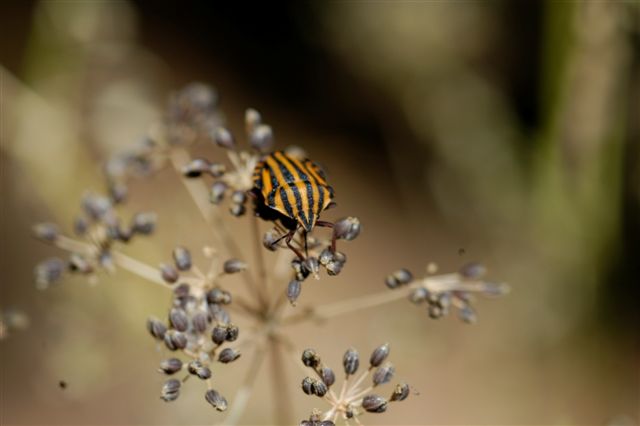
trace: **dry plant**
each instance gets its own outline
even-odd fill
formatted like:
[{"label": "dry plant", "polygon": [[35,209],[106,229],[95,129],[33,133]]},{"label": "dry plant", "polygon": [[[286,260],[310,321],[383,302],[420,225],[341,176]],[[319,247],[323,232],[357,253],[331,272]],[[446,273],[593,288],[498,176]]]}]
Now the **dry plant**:
[{"label": "dry plant", "polygon": [[[386,361],[391,347],[387,342],[372,351],[367,369],[358,375],[360,356],[354,348],[347,349],[343,359],[344,376],[339,390],[332,390],[337,375],[313,349],[300,350],[285,332],[289,326],[323,320],[401,300],[421,306],[432,319],[440,318],[455,310],[463,322],[475,323],[474,295],[501,296],[509,290],[505,284],[486,281],[484,268],[478,264],[467,264],[456,272],[438,275],[436,266],[430,263],[424,277],[415,277],[409,270],[401,269],[381,278],[387,288],[369,295],[321,305],[303,304],[302,288],[311,279],[327,279],[340,273],[348,261],[342,245],[358,236],[362,227],[356,217],[346,217],[331,224],[330,239],[326,230],[305,229],[281,214],[275,214],[264,199],[256,197],[254,173],[274,146],[273,132],[256,110],[247,109],[245,119],[246,144],[244,148],[223,124],[215,90],[205,84],[193,83],[171,97],[164,121],[153,126],[149,134],[129,150],[109,159],[105,166],[109,195],[85,194],[81,203],[81,212],[74,222],[74,236],[64,235],[55,224],[43,223],[34,226],[34,233],[40,239],[68,252],[68,257],[43,260],[35,269],[37,288],[45,289],[69,273],[85,275],[90,282],[96,282],[102,273],[114,274],[120,267],[172,293],[172,299],[164,320],[150,317],[147,326],[150,334],[168,355],[158,368],[161,373],[170,377],[159,392],[163,401],[175,401],[189,378],[194,376],[205,384],[204,399],[218,411],[227,413],[222,423],[237,424],[247,406],[257,374],[268,352],[276,355],[274,366],[271,370],[275,384],[283,380],[282,365],[292,359],[303,369],[310,368],[314,373],[302,380],[302,391],[325,400],[329,408],[316,410],[309,416],[296,413],[304,425],[331,425],[338,421],[361,424],[361,414],[385,412],[390,404],[406,399],[411,394],[409,383],[397,383],[384,395],[379,387],[394,380],[395,367]],[[152,267],[124,253],[121,248],[136,238],[154,234],[156,214],[142,211],[126,221],[118,216],[117,209],[130,195],[128,182],[155,173],[165,167],[172,167],[178,174],[191,198],[211,228],[215,240],[201,249],[209,264],[196,265],[187,246],[174,247],[171,260]],[[228,399],[212,378],[212,369],[231,364],[246,352],[252,353],[249,370],[236,395]],[[297,201],[310,209],[317,202],[315,186],[320,180],[321,169],[307,159],[301,147],[287,147],[280,154],[313,168],[319,175],[302,187]],[[251,242],[238,241],[225,224],[230,216],[245,216],[254,238]],[[226,161],[191,158],[190,149],[199,144],[215,144],[227,157]],[[228,276],[239,275],[247,290],[245,294],[232,294],[227,283]],[[277,261],[268,265],[263,255],[266,250],[277,252]],[[249,325],[241,330],[231,318],[238,318]],[[245,261],[252,249],[256,263],[251,265]],[[261,221],[272,227],[265,233],[260,231]],[[283,309],[289,304],[296,306],[292,313]],[[265,211],[274,213],[273,218],[261,214]]]}]

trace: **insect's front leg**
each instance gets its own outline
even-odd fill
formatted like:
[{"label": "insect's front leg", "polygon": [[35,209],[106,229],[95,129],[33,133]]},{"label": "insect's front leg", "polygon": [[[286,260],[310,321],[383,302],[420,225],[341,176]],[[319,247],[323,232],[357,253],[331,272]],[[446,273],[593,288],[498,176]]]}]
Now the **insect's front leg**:
[{"label": "insect's front leg", "polygon": [[[320,221],[320,220],[316,222],[316,226],[332,228],[334,228],[334,223],[329,222],[325,221]],[[331,252],[334,253],[336,252],[336,237],[335,232],[332,233],[331,248]]]}]

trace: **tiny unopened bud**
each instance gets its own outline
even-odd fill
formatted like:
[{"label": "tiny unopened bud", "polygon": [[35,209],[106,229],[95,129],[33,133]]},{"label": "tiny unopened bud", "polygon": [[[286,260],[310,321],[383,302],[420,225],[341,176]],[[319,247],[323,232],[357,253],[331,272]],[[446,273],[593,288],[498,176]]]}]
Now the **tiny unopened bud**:
[{"label": "tiny unopened bud", "polygon": [[402,401],[407,398],[410,392],[410,390],[409,385],[405,383],[397,384],[391,396],[390,400],[393,401]]},{"label": "tiny unopened bud", "polygon": [[148,235],[152,234],[155,229],[156,219],[157,221],[157,214],[150,212],[139,212],[134,215],[131,226],[131,231],[140,234],[144,235]]},{"label": "tiny unopened bud", "polygon": [[273,132],[270,126],[262,124],[259,124],[252,130],[249,136],[249,140],[251,147],[259,151],[263,152],[268,151],[272,148],[274,139],[273,136]]},{"label": "tiny unopened bud", "polygon": [[176,373],[182,369],[182,361],[177,358],[168,358],[170,359],[163,360],[160,364],[159,371],[169,375]]},{"label": "tiny unopened bud", "polygon": [[301,292],[301,282],[297,280],[293,280],[289,282],[287,289],[287,297],[291,304],[295,306],[295,304]]},{"label": "tiny unopened bud", "polygon": [[335,382],[335,375],[332,369],[326,366],[323,366],[320,370],[320,376],[322,380],[327,387],[331,387]]},{"label": "tiny unopened bud", "polygon": [[321,360],[319,356],[315,350],[308,348],[310,349],[305,349],[302,354],[302,361],[305,366],[313,368],[316,368],[319,364]]},{"label": "tiny unopened bud", "polygon": [[387,383],[394,377],[395,369],[392,364],[388,363],[383,366],[378,368],[373,375],[373,382],[374,386],[376,386]]},{"label": "tiny unopened bud", "polygon": [[224,348],[220,353],[218,359],[219,362],[227,364],[236,360],[241,356],[240,352],[232,348]]},{"label": "tiny unopened bud", "polygon": [[49,223],[40,223],[33,226],[33,233],[35,237],[41,240],[49,242],[54,242],[57,238],[59,234],[59,230],[56,224]]},{"label": "tiny unopened bud", "polygon": [[162,264],[160,267],[161,276],[164,281],[170,284],[171,284],[175,283],[178,279],[179,278],[179,274],[177,270],[174,266],[166,264]]},{"label": "tiny unopened bud", "polygon": [[182,168],[182,172],[185,177],[191,178],[200,177],[204,173],[209,171],[210,163],[206,159],[198,158],[192,160],[186,165]]},{"label": "tiny unopened bud", "polygon": [[371,395],[366,395],[363,399],[362,403],[362,407],[368,412],[375,413],[381,413],[385,411],[387,407],[388,403],[385,398],[373,394],[369,394]]},{"label": "tiny unopened bud", "polygon": [[374,350],[371,355],[370,360],[370,367],[377,367],[381,365],[385,361],[388,356],[390,351],[390,347],[389,343],[385,343]]},{"label": "tiny unopened bud", "polygon": [[168,328],[158,319],[152,317],[147,320],[147,328],[150,334],[155,338],[159,340],[163,339]]},{"label": "tiny unopened bud", "polygon": [[219,204],[223,199],[225,193],[227,189],[227,184],[222,181],[217,181],[212,184],[210,190],[209,199],[212,204]]},{"label": "tiny unopened bud", "polygon": [[211,389],[206,392],[205,397],[206,401],[214,407],[217,411],[224,412],[227,408],[228,404],[225,398],[218,392],[215,390]]},{"label": "tiny unopened bud", "polygon": [[353,217],[348,217],[338,221],[334,225],[334,234],[336,238],[340,239],[344,239],[349,241],[355,239],[359,234],[361,230],[360,222],[357,218]]},{"label": "tiny unopened bud", "polygon": [[168,402],[176,400],[178,398],[181,385],[181,381],[174,379],[170,379],[165,382],[162,388],[161,397],[165,402]]},{"label": "tiny unopened bud", "polygon": [[359,365],[359,354],[355,349],[351,348],[344,354],[343,360],[343,364],[346,375],[350,375],[355,374],[358,369]]},{"label": "tiny unopened bud", "polygon": [[176,266],[178,270],[183,271],[189,270],[192,265],[191,255],[188,249],[182,246],[179,246],[173,249],[173,258]]},{"label": "tiny unopened bud", "polygon": [[171,308],[169,315],[169,319],[171,326],[175,329],[179,331],[185,331],[188,329],[189,321],[188,317],[184,310],[176,308]]},{"label": "tiny unopened bud", "polygon": [[236,273],[244,270],[247,268],[247,264],[237,259],[230,259],[226,261],[225,260],[223,267],[224,272],[228,274]]},{"label": "tiny unopened bud", "polygon": [[227,129],[223,127],[218,127],[214,133],[214,140],[217,145],[223,148],[228,149],[234,149],[236,145],[234,138],[231,132]]}]

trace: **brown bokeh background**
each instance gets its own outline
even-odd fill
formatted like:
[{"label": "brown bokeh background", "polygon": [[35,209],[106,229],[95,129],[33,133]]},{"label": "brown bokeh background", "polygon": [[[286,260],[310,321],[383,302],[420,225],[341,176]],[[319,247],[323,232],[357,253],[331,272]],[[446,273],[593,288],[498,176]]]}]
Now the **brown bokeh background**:
[{"label": "brown bokeh background", "polygon": [[[144,329],[148,315],[164,315],[169,295],[123,271],[93,287],[77,277],[43,293],[33,286],[32,268],[40,259],[57,253],[30,238],[33,222],[55,221],[68,231],[84,190],[103,191],[101,161],[139,139],[162,113],[168,93],[193,80],[217,86],[228,126],[240,135],[245,107],[257,108],[274,129],[278,146],[299,145],[328,169],[339,207],[326,213],[329,219],[357,215],[365,226],[361,237],[343,248],[350,258],[342,275],[305,286],[301,302],[315,304],[382,291],[384,275],[404,265],[419,274],[430,261],[447,272],[473,259],[487,264],[492,278],[510,283],[513,292],[503,300],[479,300],[479,323],[470,327],[453,318],[431,321],[423,309],[401,302],[312,325],[294,327],[288,332],[299,347],[315,347],[337,370],[344,349],[355,345],[363,354],[389,340],[399,377],[410,382],[418,393],[384,414],[363,417],[368,424],[637,424],[639,419],[638,274],[640,37],[637,2],[299,2],[275,4],[141,1],[3,2],[0,15],[2,203],[1,309],[18,308],[30,317],[30,326],[1,342],[1,424],[213,424],[223,419],[202,400],[202,387],[190,382],[177,402],[168,405],[157,398],[163,378],[154,371],[163,356]],[[172,169],[132,184],[132,199],[123,209],[125,215],[149,208],[159,213],[158,231],[153,237],[133,242],[126,252],[154,265],[166,259],[176,243],[197,247],[211,243],[205,224]],[[242,422],[248,424],[272,424],[276,418],[267,361]],[[298,391],[302,373],[292,360],[287,364],[288,402],[298,420],[323,404]],[[230,400],[247,368],[249,356],[213,372],[218,387]],[[251,243],[241,220],[228,217],[227,224],[243,248]],[[202,151],[212,157],[221,154],[212,148]]]}]

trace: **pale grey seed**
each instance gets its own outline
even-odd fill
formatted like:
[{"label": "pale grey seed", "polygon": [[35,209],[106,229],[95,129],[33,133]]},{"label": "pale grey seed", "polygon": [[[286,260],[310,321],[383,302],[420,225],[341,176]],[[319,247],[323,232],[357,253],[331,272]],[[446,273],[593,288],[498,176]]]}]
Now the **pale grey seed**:
[{"label": "pale grey seed", "polygon": [[234,149],[236,145],[234,138],[231,132],[227,129],[223,127],[218,127],[214,133],[214,140],[217,145],[223,148],[228,149]]},{"label": "pale grey seed", "polygon": [[247,264],[237,259],[230,259],[226,261],[225,260],[223,267],[224,272],[228,274],[236,273],[244,270],[247,268]]},{"label": "pale grey seed", "polygon": [[355,373],[358,369],[359,365],[359,354],[355,349],[351,348],[345,352],[343,359],[343,364],[346,375],[351,375]]},{"label": "pale grey seed", "polygon": [[362,406],[367,412],[376,413],[381,413],[385,411],[387,407],[388,403],[384,398],[378,395],[371,394],[367,395],[363,398]]},{"label": "pale grey seed", "polygon": [[181,385],[181,381],[174,379],[170,379],[165,382],[162,388],[161,397],[165,402],[168,402],[176,400],[178,398]]},{"label": "pale grey seed", "polygon": [[183,271],[189,270],[192,265],[191,255],[188,249],[182,246],[179,246],[173,249],[173,258],[176,266],[178,270]]},{"label": "pale grey seed", "polygon": [[232,348],[224,348],[220,353],[218,359],[219,362],[224,363],[229,363],[234,361],[238,359],[241,355],[238,351]]},{"label": "pale grey seed", "polygon": [[372,353],[370,357],[370,363],[371,367],[377,367],[381,365],[385,361],[388,356],[390,351],[390,347],[389,343],[385,343],[375,349]]},{"label": "pale grey seed", "polygon": [[218,411],[222,412],[227,409],[228,404],[225,398],[218,392],[215,390],[211,389],[206,392],[205,397],[206,401],[211,405]]},{"label": "pale grey seed", "polygon": [[162,279],[166,282],[170,284],[174,284],[179,279],[179,274],[177,270],[174,266],[167,264],[161,264],[160,269]]},{"label": "pale grey seed", "polygon": [[355,239],[359,234],[361,230],[361,227],[359,219],[352,217],[348,217],[337,221],[334,225],[334,234],[336,238],[340,239],[344,239],[349,241]]},{"label": "pale grey seed", "polygon": [[263,124],[259,124],[251,131],[249,136],[249,140],[251,147],[259,151],[264,152],[271,150],[274,141],[273,132],[270,126]]},{"label": "pale grey seed", "polygon": [[171,308],[169,315],[169,320],[172,327],[179,331],[187,331],[189,323],[189,319],[186,313],[181,309],[175,308]]},{"label": "pale grey seed", "polygon": [[167,332],[167,328],[158,318],[150,317],[147,321],[147,328],[149,332],[155,339],[162,340],[165,336],[166,330]]},{"label": "pale grey seed", "polygon": [[50,242],[54,242],[58,238],[59,234],[59,230],[56,224],[50,223],[39,223],[34,225],[32,229],[34,236],[39,239],[43,241]]},{"label": "pale grey seed", "polygon": [[296,280],[293,280],[289,282],[287,289],[287,297],[291,304],[295,306],[295,303],[300,295],[301,291],[301,282]]},{"label": "pale grey seed", "polygon": [[320,376],[322,380],[327,387],[331,387],[335,382],[335,375],[332,369],[326,366],[323,366],[320,370]]},{"label": "pale grey seed", "polygon": [[210,190],[209,199],[212,204],[219,204],[223,199],[225,193],[227,189],[227,184],[222,181],[217,181],[212,184]]},{"label": "pale grey seed", "polygon": [[392,380],[395,372],[395,369],[392,364],[387,363],[376,370],[373,375],[373,382],[374,386],[376,386],[387,383]]},{"label": "pale grey seed", "polygon": [[182,361],[177,358],[168,358],[170,359],[163,360],[160,364],[159,371],[169,375],[176,373],[182,369]]},{"label": "pale grey seed", "polygon": [[409,385],[405,383],[397,384],[391,396],[390,400],[393,401],[402,401],[408,397],[410,390]]}]

